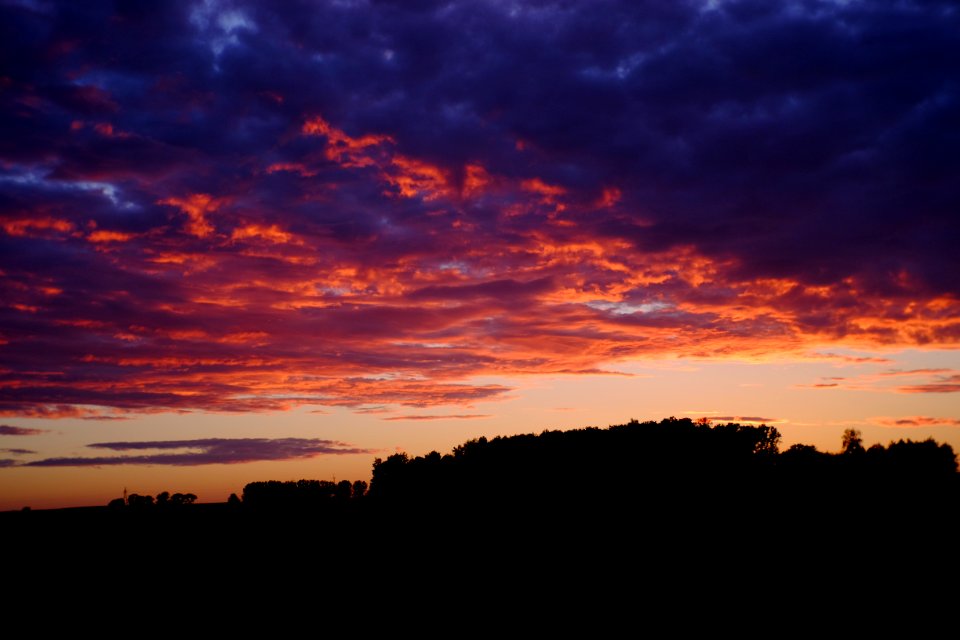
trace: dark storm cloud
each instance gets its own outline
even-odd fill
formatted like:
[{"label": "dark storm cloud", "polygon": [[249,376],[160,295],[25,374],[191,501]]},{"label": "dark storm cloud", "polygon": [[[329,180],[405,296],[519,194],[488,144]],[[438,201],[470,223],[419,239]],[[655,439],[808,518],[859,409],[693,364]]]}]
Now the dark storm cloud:
[{"label": "dark storm cloud", "polygon": [[[370,402],[425,406],[502,398],[506,387],[453,384],[469,375],[600,370],[607,361],[661,352],[701,356],[796,349],[799,344],[854,339],[873,344],[944,345],[958,342],[959,252],[960,13],[951,2],[614,2],[264,2],[180,0],[156,5],[107,2],[8,3],[0,11],[0,356],[0,414],[102,416],[97,406],[129,410],[275,410],[305,401],[355,407]],[[956,382],[947,380],[903,390],[950,393]]]},{"label": "dark storm cloud", "polygon": [[320,455],[366,454],[373,451],[330,440],[295,438],[268,439],[264,438],[242,438],[232,439],[212,438],[177,441],[121,442],[94,443],[86,446],[94,448],[122,451],[186,449],[190,451],[175,453],[153,453],[144,455],[95,457],[51,458],[29,462],[22,465],[43,467],[64,466],[152,465],[188,466],[210,464],[230,464],[263,461],[275,461],[314,457]]}]

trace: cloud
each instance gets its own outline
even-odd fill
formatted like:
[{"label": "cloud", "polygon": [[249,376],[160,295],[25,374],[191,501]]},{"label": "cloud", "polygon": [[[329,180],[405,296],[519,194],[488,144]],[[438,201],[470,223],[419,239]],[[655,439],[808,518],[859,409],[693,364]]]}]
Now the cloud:
[{"label": "cloud", "polygon": [[38,453],[35,451],[26,449],[18,448],[0,448],[0,451],[15,455],[26,455]]},{"label": "cloud", "polygon": [[[959,105],[960,15],[947,3],[723,3],[704,13],[698,3],[529,4],[477,3],[290,3],[247,6],[208,0],[192,7],[51,3],[41,12],[18,4],[3,6],[0,130],[0,416],[118,419],[156,411],[282,411],[299,405],[445,407],[504,399],[511,389],[477,382],[489,376],[606,372],[624,361],[663,356],[757,359],[827,350],[822,356],[852,364],[878,363],[872,356],[838,356],[828,350],[956,346],[960,341],[960,233],[954,204],[960,196],[953,116]],[[902,387],[909,393],[956,391],[947,379]]]},{"label": "cloud", "polygon": [[712,421],[721,422],[737,422],[760,423],[769,423],[780,422],[775,418],[768,418],[752,416],[709,416]]},{"label": "cloud", "polygon": [[855,356],[826,352],[813,354],[817,357],[840,360],[846,363],[855,364],[888,364],[894,362],[890,358],[871,356]]},{"label": "cloud", "polygon": [[809,384],[796,384],[795,387],[800,388],[824,389],[833,388],[846,388],[848,385],[844,382],[845,378],[825,378],[820,382]]},{"label": "cloud", "polygon": [[0,436],[28,436],[39,435],[47,432],[46,430],[20,427],[5,425],[0,425]]},{"label": "cloud", "polygon": [[370,454],[373,450],[358,448],[341,442],[318,439],[290,438],[269,439],[263,438],[211,438],[179,441],[118,442],[92,443],[87,447],[120,451],[161,450],[186,450],[175,453],[153,453],[141,455],[93,457],[68,457],[50,458],[28,462],[22,466],[48,467],[132,465],[155,465],[188,466],[211,464],[231,464],[264,461],[277,461],[310,458],[322,455]]},{"label": "cloud", "polygon": [[423,421],[442,420],[455,419],[459,420],[464,419],[479,419],[493,417],[489,414],[467,414],[445,415],[417,415],[403,415],[386,417],[381,419],[388,421]]},{"label": "cloud", "polygon": [[947,376],[939,376],[936,381],[923,384],[901,386],[897,390],[903,393],[951,393],[960,392],[960,373]]},{"label": "cloud", "polygon": [[912,417],[892,418],[875,418],[874,420],[883,425],[899,427],[924,426],[939,426],[943,425],[950,426],[960,426],[960,419],[952,418],[943,418],[924,416],[910,416]]},{"label": "cloud", "polygon": [[[876,373],[867,373],[851,377],[838,377],[822,378],[822,382],[810,385],[795,385],[799,387],[818,388],[840,388],[858,390],[917,394],[926,393],[951,393],[960,391],[960,373],[948,368],[926,368],[906,370],[889,370]],[[914,384],[902,384],[901,378],[924,378],[927,380]]]},{"label": "cloud", "polygon": [[877,375],[885,377],[905,377],[935,374],[940,374],[952,372],[952,370],[947,368],[926,368],[922,369],[900,370],[890,370],[882,372]]}]

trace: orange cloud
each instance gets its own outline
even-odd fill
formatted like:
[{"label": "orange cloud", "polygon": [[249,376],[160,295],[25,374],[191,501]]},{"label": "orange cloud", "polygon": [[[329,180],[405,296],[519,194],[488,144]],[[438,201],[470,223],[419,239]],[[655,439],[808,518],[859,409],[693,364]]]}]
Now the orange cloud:
[{"label": "orange cloud", "polygon": [[521,184],[523,189],[536,193],[548,199],[556,198],[565,194],[567,190],[562,187],[555,185],[551,185],[538,178],[524,180]]},{"label": "orange cloud", "polygon": [[426,200],[434,200],[447,195],[451,193],[447,175],[440,167],[402,156],[395,156],[392,160],[392,170],[384,175],[385,180],[396,188],[402,197],[411,198],[419,196]]},{"label": "orange cloud", "polygon": [[476,164],[467,164],[464,170],[463,197],[475,197],[484,192],[493,181],[493,179],[483,166]]},{"label": "orange cloud", "polygon": [[24,218],[0,222],[0,226],[9,236],[28,236],[35,235],[39,232],[52,231],[63,233],[68,233],[74,230],[74,224],[66,220],[49,217],[40,217],[38,218]]},{"label": "orange cloud", "polygon": [[90,233],[87,237],[88,241],[95,243],[122,242],[128,241],[135,236],[132,234],[122,232],[107,230],[98,230]]},{"label": "orange cloud", "polygon": [[290,243],[294,240],[294,236],[290,233],[282,230],[275,224],[268,225],[260,224],[249,224],[244,226],[235,228],[231,236],[232,240],[255,239],[264,240],[271,243],[278,244]]},{"label": "orange cloud", "polygon": [[373,165],[376,161],[367,155],[367,150],[385,143],[392,142],[392,138],[386,136],[369,134],[355,138],[332,126],[319,115],[306,121],[302,127],[302,131],[305,135],[322,136],[327,139],[326,158],[347,167],[361,167]]},{"label": "orange cloud", "polygon": [[386,421],[428,421],[454,419],[458,420],[473,419],[480,419],[492,417],[490,414],[457,414],[453,415],[403,415],[380,418]]},{"label": "orange cloud", "polygon": [[159,204],[165,204],[178,207],[189,217],[185,228],[188,233],[199,238],[205,238],[211,235],[215,230],[214,226],[207,220],[206,216],[220,208],[225,203],[227,199],[217,199],[208,194],[196,193],[183,198],[170,198],[159,201]]},{"label": "orange cloud", "polygon": [[[318,116],[306,121],[301,129],[304,135],[325,137],[327,141],[324,153],[326,158],[347,168],[378,167],[381,172],[381,178],[403,198],[419,197],[429,201],[453,195],[450,172],[446,168],[394,152],[395,141],[390,136],[369,134],[358,137],[351,137]],[[475,195],[491,179],[480,165],[469,164],[464,169],[463,195]],[[268,173],[279,171],[293,171],[305,176],[316,175],[301,163],[274,163],[267,168]]]},{"label": "orange cloud", "polygon": [[43,404],[19,406],[5,406],[0,403],[0,416],[14,416],[23,418],[60,419],[69,418],[87,420],[120,420],[127,417],[110,415],[102,410],[67,404]]}]

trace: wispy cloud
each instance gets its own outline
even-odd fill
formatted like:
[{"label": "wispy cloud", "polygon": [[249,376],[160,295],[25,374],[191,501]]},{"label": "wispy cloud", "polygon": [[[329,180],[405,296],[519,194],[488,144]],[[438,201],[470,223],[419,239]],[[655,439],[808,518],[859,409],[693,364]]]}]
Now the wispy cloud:
[{"label": "wispy cloud", "polygon": [[881,372],[875,375],[881,377],[911,377],[923,375],[932,375],[937,374],[952,373],[953,370],[946,368],[924,368],[920,369],[912,369],[906,370],[894,369]]},{"label": "wispy cloud", "polygon": [[88,457],[67,457],[49,458],[27,462],[22,466],[43,467],[135,465],[157,465],[188,466],[212,464],[231,464],[264,461],[277,461],[310,458],[322,455],[342,455],[370,453],[374,450],[355,447],[341,442],[318,439],[290,438],[269,439],[263,438],[213,438],[205,439],[170,441],[118,442],[92,443],[87,447],[117,451],[168,450],[183,450],[176,453],[153,453],[142,455]]},{"label": "wispy cloud", "polygon": [[925,416],[911,416],[897,418],[883,417],[871,419],[880,424],[898,427],[945,426],[960,426],[960,419],[954,418],[933,417]]},{"label": "wispy cloud", "polygon": [[856,356],[826,352],[813,353],[815,357],[836,360],[849,364],[888,364],[894,361],[886,357],[869,356]]},{"label": "wispy cloud", "polygon": [[31,428],[18,427],[9,425],[0,425],[0,436],[28,436],[39,435],[47,432],[46,430]]},{"label": "wispy cloud", "polygon": [[381,419],[388,421],[422,421],[445,420],[453,419],[454,420],[461,420],[480,419],[492,417],[490,414],[465,414],[443,415],[419,415],[414,414],[410,415],[403,415],[386,417]]},{"label": "wispy cloud", "polygon": [[937,376],[935,380],[924,384],[908,385],[899,387],[897,390],[903,393],[953,393],[960,392],[960,374],[947,375]]},{"label": "wispy cloud", "polygon": [[781,421],[775,418],[752,416],[708,416],[712,421],[721,422],[737,422],[760,423],[772,423],[779,422]]},{"label": "wispy cloud", "polygon": [[[960,392],[960,373],[948,368],[925,368],[927,369],[891,370],[849,377],[823,377],[819,383],[795,385],[799,387],[814,388],[836,388],[852,390],[915,394],[930,393],[951,393]],[[913,384],[902,384],[902,378],[919,378],[923,380]]]}]

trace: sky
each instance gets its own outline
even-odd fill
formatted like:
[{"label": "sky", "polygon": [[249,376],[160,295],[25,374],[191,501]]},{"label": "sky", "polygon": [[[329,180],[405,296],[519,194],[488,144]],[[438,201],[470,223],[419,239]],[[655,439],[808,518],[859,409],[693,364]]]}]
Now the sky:
[{"label": "sky", "polygon": [[836,452],[844,429],[861,429],[866,444],[932,437],[960,451],[960,11],[955,2],[783,1],[282,1],[182,0],[158,3],[0,0],[0,510],[102,504],[124,493],[188,492],[215,503],[259,480],[369,479],[374,458],[448,450],[470,438],[686,417],[777,426],[784,441]]}]

